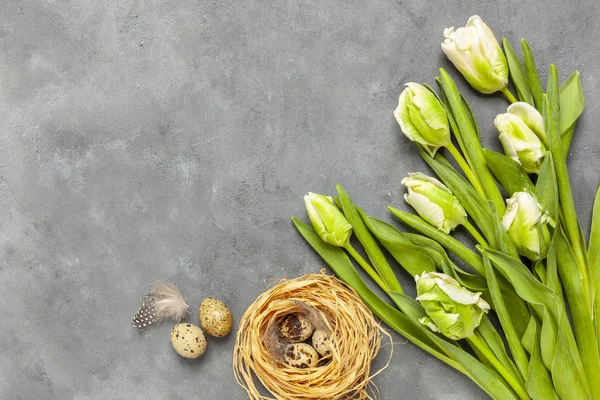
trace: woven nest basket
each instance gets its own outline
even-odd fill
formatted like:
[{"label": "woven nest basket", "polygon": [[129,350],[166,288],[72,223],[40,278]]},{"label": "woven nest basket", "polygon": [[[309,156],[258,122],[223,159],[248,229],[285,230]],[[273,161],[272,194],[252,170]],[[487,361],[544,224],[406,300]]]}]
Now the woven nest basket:
[{"label": "woven nest basket", "polygon": [[[376,388],[370,380],[384,368],[371,375],[371,363],[380,350],[384,336],[390,340],[390,360],[392,355],[391,337],[380,325],[371,312],[352,289],[333,276],[326,275],[322,272],[280,282],[274,287],[260,295],[244,314],[239,324],[233,358],[233,367],[237,381],[247,392],[251,399],[368,399],[375,398]],[[290,313],[302,313],[309,316],[317,327],[331,333],[331,353],[322,359],[316,366],[307,368],[294,368],[284,363],[280,349],[287,343],[277,333],[277,323]],[[261,394],[261,385],[272,395],[266,396]]]}]

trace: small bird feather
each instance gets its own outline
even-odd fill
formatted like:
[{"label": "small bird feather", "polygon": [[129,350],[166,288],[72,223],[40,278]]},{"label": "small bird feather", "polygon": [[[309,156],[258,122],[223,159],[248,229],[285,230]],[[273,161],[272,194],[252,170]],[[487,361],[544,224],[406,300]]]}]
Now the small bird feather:
[{"label": "small bird feather", "polygon": [[149,293],[144,297],[140,306],[133,319],[132,325],[136,328],[143,329],[157,323],[165,319],[177,322],[187,318],[189,309],[189,305],[187,305],[183,296],[174,283],[159,281],[152,285]]},{"label": "small bird feather", "polygon": [[166,319],[178,322],[188,317],[189,306],[180,291],[173,283],[167,282],[157,282],[152,285],[150,294],[154,300],[157,321],[160,321]]}]

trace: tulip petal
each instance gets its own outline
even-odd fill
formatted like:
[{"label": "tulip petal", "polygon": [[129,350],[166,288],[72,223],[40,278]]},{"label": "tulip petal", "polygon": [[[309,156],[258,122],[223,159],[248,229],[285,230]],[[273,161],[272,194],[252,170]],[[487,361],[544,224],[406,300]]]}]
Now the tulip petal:
[{"label": "tulip petal", "polygon": [[409,189],[409,193],[404,196],[406,202],[410,204],[424,220],[441,230],[443,230],[444,214],[442,209],[436,204],[432,202],[426,197]]},{"label": "tulip petal", "polygon": [[529,104],[525,102],[517,102],[512,104],[507,108],[507,112],[514,115],[518,117],[535,133],[537,137],[544,140],[546,136],[544,127],[543,118],[540,112]]},{"label": "tulip petal", "polygon": [[408,108],[407,109],[408,99],[410,93],[405,90],[401,94],[399,98],[399,102],[397,107],[394,112],[394,115],[398,124],[399,124],[402,131],[411,141],[415,141],[415,138],[419,136],[418,132],[414,125],[411,121]]},{"label": "tulip petal", "polygon": [[406,84],[413,92],[412,102],[419,110],[422,117],[429,128],[435,132],[435,135],[426,135],[429,142],[437,145],[444,146],[448,144],[450,140],[448,119],[445,111],[438,100],[429,90],[422,86],[411,82]]},{"label": "tulip petal", "polygon": [[419,318],[419,322],[424,325],[428,327],[431,331],[435,332],[439,332],[439,330],[437,327],[429,317],[421,317],[423,318]]}]

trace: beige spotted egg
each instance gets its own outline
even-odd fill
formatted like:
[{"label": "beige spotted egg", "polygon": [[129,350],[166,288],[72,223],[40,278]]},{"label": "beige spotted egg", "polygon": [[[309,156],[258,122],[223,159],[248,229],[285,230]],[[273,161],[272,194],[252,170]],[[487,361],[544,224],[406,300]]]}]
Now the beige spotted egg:
[{"label": "beige spotted egg", "polygon": [[198,358],[204,353],[207,347],[207,341],[200,327],[187,323],[179,323],[172,328],[170,335],[172,345],[176,352],[183,357],[188,358]]},{"label": "beige spotted egg", "polygon": [[309,338],[313,332],[314,328],[313,325],[303,313],[293,313],[285,316],[282,320],[280,326],[280,333],[282,337],[287,339],[292,342],[302,342]]},{"label": "beige spotted egg", "polygon": [[220,337],[227,335],[231,331],[233,323],[232,314],[228,307],[222,302],[214,298],[206,298],[201,303],[199,309],[199,319],[204,330],[211,336]]},{"label": "beige spotted egg", "polygon": [[333,346],[332,333],[321,329],[317,329],[313,334],[312,339],[312,344],[315,349],[321,356],[325,356],[331,354]]},{"label": "beige spotted egg", "polygon": [[313,347],[306,343],[289,343],[284,350],[284,359],[285,363],[292,367],[303,369],[316,366],[319,360],[319,356],[317,352]]}]

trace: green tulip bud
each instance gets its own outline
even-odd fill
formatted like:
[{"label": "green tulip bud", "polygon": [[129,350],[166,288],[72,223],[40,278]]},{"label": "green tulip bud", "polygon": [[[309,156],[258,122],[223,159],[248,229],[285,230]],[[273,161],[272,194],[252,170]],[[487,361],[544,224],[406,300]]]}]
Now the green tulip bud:
[{"label": "green tulip bud", "polygon": [[487,25],[483,22],[479,16],[475,15],[468,19],[466,26],[459,28],[455,31],[453,26],[444,30],[445,39],[441,46],[443,51],[449,59],[462,74],[472,87],[481,92],[487,94],[502,90],[508,83],[508,68],[506,59],[493,33]]},{"label": "green tulip bud", "polygon": [[450,142],[450,133],[448,120],[446,112],[442,105],[435,95],[426,88],[416,83],[406,83],[406,87],[401,94],[399,99],[399,103],[394,113],[395,118],[400,126],[402,131],[411,141],[420,143],[431,156],[434,156],[437,150],[441,147],[447,146]]},{"label": "green tulip bud", "polygon": [[343,214],[335,205],[332,197],[309,192],[304,198],[305,204],[309,218],[316,232],[321,238],[325,242],[334,246],[343,247],[347,244],[352,233],[352,227]]},{"label": "green tulip bud", "polygon": [[449,189],[439,181],[422,173],[410,173],[408,177],[404,178],[401,183],[407,187],[408,192],[404,197],[405,201],[411,205],[423,219],[445,233],[449,233],[459,225],[467,223],[467,214],[459,200],[455,197]]},{"label": "green tulip bud", "polygon": [[515,192],[511,198],[507,200],[507,208],[505,214],[502,219],[502,224],[507,232],[509,238],[515,246],[519,254],[531,260],[536,261],[545,256],[549,246],[550,240],[550,235],[547,225],[550,221],[550,218],[543,208],[530,193],[524,192]]},{"label": "green tulip bud", "polygon": [[419,318],[419,322],[427,326],[434,332],[440,332],[451,339],[458,340],[472,336],[479,325],[484,314],[490,310],[489,304],[481,298],[481,292],[474,293],[461,286],[456,280],[446,274],[434,272],[423,272],[421,276],[415,275],[417,294],[416,300],[420,302],[428,317]]},{"label": "green tulip bud", "polygon": [[523,169],[528,173],[539,173],[546,152],[546,148],[540,140],[538,136],[545,138],[542,116],[538,111],[526,103],[514,103],[517,107],[509,107],[507,113],[497,115],[493,122],[500,134],[499,138],[504,148],[506,155],[523,166]]}]

